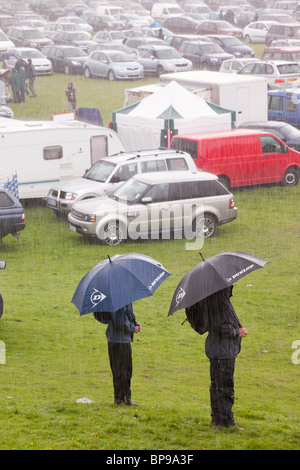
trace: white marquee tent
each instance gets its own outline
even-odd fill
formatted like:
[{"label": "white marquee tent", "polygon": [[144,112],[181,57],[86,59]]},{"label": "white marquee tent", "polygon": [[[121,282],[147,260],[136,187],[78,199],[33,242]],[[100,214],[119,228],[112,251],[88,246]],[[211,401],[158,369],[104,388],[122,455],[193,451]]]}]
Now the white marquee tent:
[{"label": "white marquee tent", "polygon": [[196,95],[174,81],[172,81],[164,87],[135,104],[114,112],[112,125],[114,130],[118,133],[123,143],[128,150],[140,150],[153,148],[157,148],[161,146],[168,147],[171,141],[172,135],[191,132],[229,129],[231,128],[232,116],[231,111],[216,112],[204,99]]}]

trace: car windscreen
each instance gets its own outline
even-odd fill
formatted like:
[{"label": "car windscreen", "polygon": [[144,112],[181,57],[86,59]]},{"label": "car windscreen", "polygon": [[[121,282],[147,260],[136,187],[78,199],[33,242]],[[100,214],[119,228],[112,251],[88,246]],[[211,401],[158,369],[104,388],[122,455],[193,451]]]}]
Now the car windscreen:
[{"label": "car windscreen", "polygon": [[109,197],[124,203],[132,204],[136,202],[149,186],[148,184],[133,179],[128,180],[113,192]]},{"label": "car windscreen", "polygon": [[200,52],[203,54],[219,53],[223,53],[224,51],[219,45],[215,44],[206,43],[205,45],[200,45],[199,48]]},{"label": "car windscreen", "polygon": [[111,52],[110,51],[109,56],[112,62],[118,62],[116,63],[123,62],[131,62],[135,59],[129,55],[125,53],[117,51],[113,52]]},{"label": "car windscreen", "polygon": [[175,49],[169,48],[171,49],[168,49],[156,50],[156,57],[159,59],[170,59],[177,58],[175,59],[182,58],[182,57],[179,52]]},{"label": "car windscreen", "polygon": [[85,173],[84,178],[104,183],[112,173],[116,166],[116,164],[112,162],[105,161],[99,160]]},{"label": "car windscreen", "polygon": [[86,56],[86,54],[79,48],[75,48],[71,47],[69,48],[65,48],[64,51],[64,56],[67,57],[75,57]]},{"label": "car windscreen", "polygon": [[300,130],[297,128],[289,124],[286,124],[280,129],[285,136],[287,136],[292,139],[300,139]]}]

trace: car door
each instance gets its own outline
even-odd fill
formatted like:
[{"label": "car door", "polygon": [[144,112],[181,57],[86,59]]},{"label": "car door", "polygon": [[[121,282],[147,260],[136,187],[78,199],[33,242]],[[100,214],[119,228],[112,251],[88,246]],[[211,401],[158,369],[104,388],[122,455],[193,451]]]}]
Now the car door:
[{"label": "car door", "polygon": [[[147,193],[143,197],[143,201],[144,209],[139,216],[140,220],[140,224],[135,226],[143,233],[149,233],[151,238],[155,239],[159,238],[159,233],[163,232],[162,238],[166,239],[170,239],[170,234],[173,224],[172,218],[173,218],[170,208],[172,201],[169,200],[169,183],[162,183],[160,184],[156,184],[151,186]],[[137,218],[135,222],[139,222]]]},{"label": "car door", "polygon": [[105,53],[101,51],[99,51],[99,57],[97,65],[99,73],[99,76],[104,77],[106,78],[108,74],[110,67],[110,60],[109,56]]},{"label": "car door", "polygon": [[258,182],[265,183],[272,182],[282,175],[282,172],[286,165],[287,157],[286,149],[285,145],[278,140],[275,136],[271,135],[267,135],[265,136],[260,136],[260,139],[262,147],[262,156],[261,161],[259,165],[256,170],[258,174],[257,177],[260,181]]}]

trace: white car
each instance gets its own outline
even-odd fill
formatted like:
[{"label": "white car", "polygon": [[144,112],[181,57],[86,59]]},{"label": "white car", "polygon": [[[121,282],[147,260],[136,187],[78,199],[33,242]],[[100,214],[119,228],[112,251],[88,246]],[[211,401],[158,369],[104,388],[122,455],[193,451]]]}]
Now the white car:
[{"label": "white car", "polygon": [[76,202],[68,216],[69,229],[84,236],[97,238],[107,245],[117,245],[126,239],[136,240],[141,239],[157,238],[161,235],[163,239],[180,238],[206,238],[214,236],[218,225],[230,222],[236,218],[238,209],[234,207],[234,197],[219,181],[216,175],[200,171],[180,171],[170,172],[145,173],[136,175],[122,185],[109,196]]},{"label": "white car", "polygon": [[246,65],[257,61],[260,59],[254,58],[243,58],[239,59],[237,58],[234,58],[223,61],[219,70],[220,72],[225,73],[236,73],[244,67]]},{"label": "white car", "polygon": [[9,68],[13,68],[17,60],[21,58],[26,61],[30,58],[35,68],[37,75],[51,75],[53,72],[52,64],[50,60],[40,51],[38,49],[25,47],[20,47],[18,48],[12,48],[6,53],[7,59],[5,59],[7,64]]},{"label": "white car", "polygon": [[93,30],[92,26],[90,25],[81,18],[82,17],[76,16],[65,16],[57,19],[57,22],[67,23],[66,22],[77,24],[82,30],[91,34],[92,34]]},{"label": "white car", "polygon": [[266,78],[268,83],[268,89],[282,89],[300,86],[300,65],[296,62],[290,62],[277,60],[271,61],[267,61],[259,60],[246,65],[236,73],[238,74],[251,77],[251,76],[255,76],[262,77]]},{"label": "white car", "polygon": [[246,44],[255,43],[265,43],[266,41],[266,36],[269,29],[271,25],[279,23],[275,21],[258,21],[250,23],[243,29],[243,38]]},{"label": "white car", "polygon": [[1,29],[0,32],[0,53],[5,52],[14,47],[15,47],[15,45]]}]

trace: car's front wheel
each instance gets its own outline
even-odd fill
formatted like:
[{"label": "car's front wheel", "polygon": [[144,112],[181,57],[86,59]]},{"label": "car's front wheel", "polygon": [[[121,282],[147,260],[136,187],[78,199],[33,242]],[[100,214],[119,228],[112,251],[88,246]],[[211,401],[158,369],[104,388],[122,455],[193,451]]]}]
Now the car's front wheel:
[{"label": "car's front wheel", "polygon": [[126,234],[126,232],[123,226],[119,223],[114,221],[115,222],[109,222],[105,225],[103,233],[101,237],[103,243],[110,246],[114,246],[118,245],[124,241]]},{"label": "car's front wheel", "polygon": [[116,78],[114,73],[113,70],[109,70],[108,75],[108,80],[110,81],[114,81]]},{"label": "car's front wheel", "polygon": [[290,168],[286,170],[286,171],[283,178],[282,183],[285,186],[297,186],[299,182],[299,171],[298,171],[294,168]]},{"label": "car's front wheel", "polygon": [[91,72],[90,71],[89,67],[85,67],[84,70],[84,74],[85,78],[91,78],[92,76]]},{"label": "car's front wheel", "polygon": [[197,239],[198,238],[210,238],[214,236],[216,232],[217,226],[217,221],[215,216],[211,214],[204,214],[204,216],[198,218],[193,221],[193,231],[195,234]]}]

